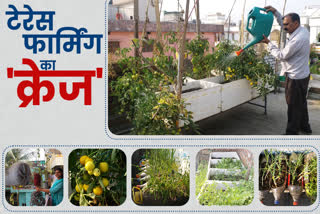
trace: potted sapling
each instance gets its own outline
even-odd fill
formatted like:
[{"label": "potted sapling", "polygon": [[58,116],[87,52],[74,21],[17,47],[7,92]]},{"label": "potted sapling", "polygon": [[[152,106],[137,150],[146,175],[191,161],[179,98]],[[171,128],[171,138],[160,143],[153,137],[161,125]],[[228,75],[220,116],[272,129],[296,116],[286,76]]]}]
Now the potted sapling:
[{"label": "potted sapling", "polygon": [[271,164],[267,163],[267,171],[265,177],[269,175],[270,175],[271,179],[271,190],[273,194],[274,198],[274,205],[278,205],[283,192],[286,186],[286,182],[287,168],[286,159],[287,159],[286,155],[281,152],[277,153],[271,151],[270,154],[270,163]]},{"label": "potted sapling", "polygon": [[288,169],[288,187],[291,197],[292,195],[293,200],[293,204],[294,206],[298,205],[298,202],[303,190],[303,177],[299,176],[303,170],[304,166],[304,153],[297,154],[293,152],[287,161]]},{"label": "potted sapling", "polygon": [[265,149],[264,154],[265,155],[261,154],[259,164],[260,164],[259,171],[259,199],[263,204],[264,197],[265,199],[270,190],[271,186],[272,179],[271,178],[270,173],[268,173],[268,167],[270,164],[270,154]]}]

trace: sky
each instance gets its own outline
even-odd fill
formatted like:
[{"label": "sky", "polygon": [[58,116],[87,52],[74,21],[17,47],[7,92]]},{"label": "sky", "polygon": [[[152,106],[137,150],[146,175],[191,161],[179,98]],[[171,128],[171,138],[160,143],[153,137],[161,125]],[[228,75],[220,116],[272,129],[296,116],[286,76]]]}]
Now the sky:
[{"label": "sky", "polygon": [[43,160],[47,159],[45,157],[45,153],[44,149],[40,148],[40,157],[37,156],[37,149],[35,148],[31,148],[27,149],[23,149],[23,154],[31,153],[34,152],[34,155],[28,159],[30,160],[28,161],[36,161]]},{"label": "sky", "polygon": [[[221,12],[227,16],[235,0],[199,0],[200,8],[200,17],[201,19],[205,18],[206,14],[211,13]],[[256,6],[259,7],[264,7],[265,3],[274,7],[282,14],[285,0],[246,0],[246,8],[245,17],[252,8]],[[320,5],[320,0],[287,0],[285,14],[291,12],[295,12],[301,14],[305,6],[314,5]],[[241,17],[245,0],[236,0],[233,10],[231,14],[231,20],[236,22],[241,19]],[[177,5],[178,0],[163,0],[162,11],[177,11]],[[186,0],[180,0],[180,4],[184,9],[186,5]],[[194,4],[194,0],[190,0],[190,10],[192,9]],[[195,19],[195,13],[193,9],[192,19]]]}]

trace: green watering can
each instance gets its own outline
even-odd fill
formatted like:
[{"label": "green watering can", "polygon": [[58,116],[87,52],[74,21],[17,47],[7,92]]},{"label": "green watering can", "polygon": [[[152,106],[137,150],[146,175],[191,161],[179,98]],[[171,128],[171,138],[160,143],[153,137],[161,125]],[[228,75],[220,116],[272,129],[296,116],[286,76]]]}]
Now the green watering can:
[{"label": "green watering can", "polygon": [[[246,28],[249,33],[253,36],[253,40],[249,43],[242,49],[238,51],[236,51],[237,56],[238,56],[246,49],[261,41],[264,37],[263,36],[264,34],[267,38],[270,34],[271,28],[272,28],[273,20],[273,14],[270,10],[267,14],[266,9],[257,7],[255,7],[249,12],[248,17],[247,24]],[[252,20],[251,28],[250,26],[250,20]]]}]

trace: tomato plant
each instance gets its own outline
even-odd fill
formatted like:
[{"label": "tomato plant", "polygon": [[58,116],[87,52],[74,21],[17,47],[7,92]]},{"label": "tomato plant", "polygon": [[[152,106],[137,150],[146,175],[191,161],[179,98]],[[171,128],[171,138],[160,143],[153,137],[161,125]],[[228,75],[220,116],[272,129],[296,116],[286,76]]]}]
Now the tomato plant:
[{"label": "tomato plant", "polygon": [[212,58],[214,62],[214,68],[220,71],[224,74],[225,79],[231,81],[240,79],[245,78],[248,80],[250,85],[258,90],[260,96],[264,96],[271,90],[274,85],[274,82],[276,78],[274,73],[270,65],[265,62],[264,58],[266,53],[258,55],[254,49],[250,48],[246,50],[239,56],[235,56],[234,52],[240,49],[240,47],[231,43],[226,41],[219,43],[214,53]]},{"label": "tomato plant", "polygon": [[[146,135],[169,134],[180,134],[181,130],[178,124],[179,121],[183,121],[185,129],[194,128],[195,126],[192,120],[192,112],[186,110],[187,105],[183,100],[178,98],[173,92],[173,87],[176,83],[177,69],[177,61],[174,57],[175,49],[174,45],[168,44],[176,40],[172,34],[166,34],[166,41],[163,43],[166,44],[162,50],[166,54],[155,54],[150,58],[146,58],[141,55],[135,57],[127,55],[129,51],[124,49],[118,53],[122,56],[118,62],[119,67],[122,68],[122,75],[111,83],[112,92],[112,96],[116,97],[119,104],[119,114],[125,114],[128,120],[133,124],[134,128],[132,134]],[[136,46],[141,43],[135,42]]]},{"label": "tomato plant", "polygon": [[210,76],[211,68],[212,70],[211,59],[212,55],[208,53],[209,49],[209,44],[208,40],[205,39],[200,36],[197,36],[197,37],[186,44],[187,52],[191,57],[192,69],[193,70],[187,70],[187,74],[186,75],[194,79],[202,79]]},{"label": "tomato plant", "polygon": [[75,205],[80,206],[119,206],[125,201],[126,197],[126,156],[122,151],[115,149],[77,149],[72,152],[69,157],[69,179],[72,191],[68,199]]}]

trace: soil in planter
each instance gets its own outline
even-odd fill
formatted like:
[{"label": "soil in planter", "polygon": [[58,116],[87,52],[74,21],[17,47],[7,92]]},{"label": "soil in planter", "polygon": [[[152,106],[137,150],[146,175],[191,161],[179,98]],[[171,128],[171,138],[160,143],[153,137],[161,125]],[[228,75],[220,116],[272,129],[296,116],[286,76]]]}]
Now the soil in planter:
[{"label": "soil in planter", "polygon": [[222,82],[218,84],[223,84],[230,83],[232,81],[228,80],[225,80]]},{"label": "soil in planter", "polygon": [[238,175],[229,175],[219,174],[217,175],[212,175],[208,178],[211,180],[229,181],[236,181],[243,180],[244,178],[244,176]]},{"label": "soil in planter", "polygon": [[170,199],[168,199],[165,203],[164,200],[162,198],[158,199],[155,199],[153,195],[146,193],[144,193],[143,198],[143,204],[140,206],[181,206],[187,203],[189,199],[189,197],[179,197],[174,200]]},{"label": "soil in planter", "polygon": [[197,88],[193,88],[181,91],[183,92],[181,93],[186,93],[199,90],[203,88],[198,87]]}]

